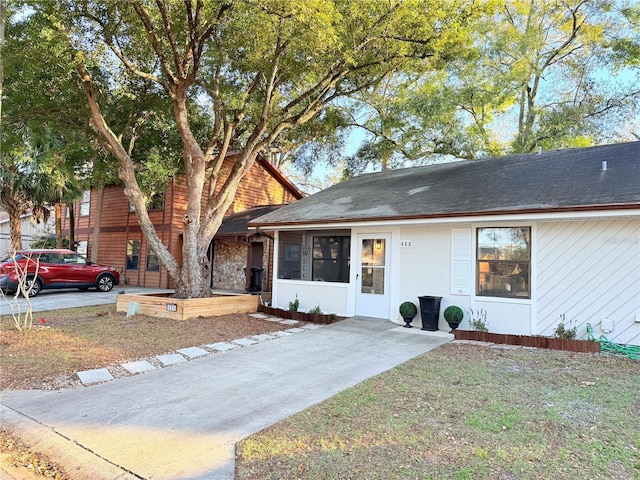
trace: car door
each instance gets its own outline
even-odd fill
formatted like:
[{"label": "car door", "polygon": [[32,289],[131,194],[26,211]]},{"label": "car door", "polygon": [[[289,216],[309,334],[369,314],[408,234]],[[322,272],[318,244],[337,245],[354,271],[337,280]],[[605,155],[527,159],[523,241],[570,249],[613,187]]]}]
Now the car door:
[{"label": "car door", "polygon": [[[60,264],[60,255],[55,253],[44,253],[40,254],[35,254],[31,256],[32,260],[36,262],[37,267],[34,265],[33,273],[37,272],[38,277],[43,281],[45,286],[54,286],[64,281],[64,272]],[[33,270],[30,267],[30,272]]]},{"label": "car door", "polygon": [[62,256],[64,271],[64,283],[71,286],[78,285],[90,285],[94,283],[95,279],[94,269],[89,265],[85,257],[75,253],[69,253]]}]

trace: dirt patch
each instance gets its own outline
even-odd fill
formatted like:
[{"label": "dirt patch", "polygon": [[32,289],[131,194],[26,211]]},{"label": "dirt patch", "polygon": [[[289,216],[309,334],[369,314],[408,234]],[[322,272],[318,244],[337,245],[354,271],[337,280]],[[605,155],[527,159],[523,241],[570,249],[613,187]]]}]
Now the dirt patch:
[{"label": "dirt patch", "polygon": [[117,376],[119,370],[118,364],[127,361],[146,359],[155,355],[173,352],[178,349],[237,339],[248,336],[288,329],[292,326],[255,318],[246,313],[213,317],[202,317],[182,321],[139,315],[127,317],[125,313],[116,313],[114,305],[103,306],[47,312],[34,320],[35,328],[24,332],[17,331],[9,317],[2,318],[0,337],[0,355],[2,359],[2,376],[0,383],[1,389],[54,389],[79,387],[79,383],[74,374],[78,371],[108,366]]},{"label": "dirt patch", "polygon": [[18,475],[18,478],[52,478],[56,480],[71,480],[71,478],[65,471],[63,467],[52,461],[44,454],[13,434],[5,429],[0,429],[0,463],[11,469],[11,474]]}]

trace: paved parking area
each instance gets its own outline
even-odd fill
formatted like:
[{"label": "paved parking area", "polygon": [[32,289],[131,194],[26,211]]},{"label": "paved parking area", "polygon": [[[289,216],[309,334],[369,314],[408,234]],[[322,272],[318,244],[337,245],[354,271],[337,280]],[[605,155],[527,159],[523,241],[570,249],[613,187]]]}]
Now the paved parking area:
[{"label": "paved parking area", "polygon": [[[135,293],[146,292],[150,293],[171,292],[170,290],[136,287],[117,286],[109,292],[99,292],[92,289],[84,291],[76,289],[43,290],[39,295],[30,299],[32,310],[34,313],[57,309],[109,304],[116,302],[116,296],[120,293]],[[7,301],[15,307],[15,301],[13,295],[0,298],[0,315],[11,314],[12,310]],[[22,312],[26,311],[27,305],[27,300],[18,296],[18,305]]]}]

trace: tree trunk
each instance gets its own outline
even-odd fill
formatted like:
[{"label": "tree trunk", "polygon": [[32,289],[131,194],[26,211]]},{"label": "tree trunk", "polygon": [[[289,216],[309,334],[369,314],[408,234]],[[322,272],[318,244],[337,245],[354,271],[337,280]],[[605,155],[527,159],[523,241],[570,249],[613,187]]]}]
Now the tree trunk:
[{"label": "tree trunk", "polygon": [[11,242],[11,247],[14,251],[22,249],[22,242],[21,219],[21,211],[13,209],[9,209],[8,213],[9,215],[10,234]]},{"label": "tree trunk", "polygon": [[55,224],[56,248],[63,248],[62,225],[62,213],[63,205],[59,202],[55,202],[54,206]]}]

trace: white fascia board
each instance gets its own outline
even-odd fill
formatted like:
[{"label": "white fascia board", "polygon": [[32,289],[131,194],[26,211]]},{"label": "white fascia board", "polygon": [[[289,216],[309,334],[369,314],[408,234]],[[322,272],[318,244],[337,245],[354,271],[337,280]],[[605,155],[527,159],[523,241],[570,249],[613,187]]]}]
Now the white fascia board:
[{"label": "white fascia board", "polygon": [[266,226],[257,229],[276,231],[343,229],[365,227],[376,227],[390,225],[396,226],[409,225],[432,225],[470,223],[520,222],[551,221],[565,220],[569,221],[576,220],[630,218],[640,218],[640,209],[622,209],[618,210],[581,211],[567,212],[551,212],[485,215],[477,215],[415,219],[379,220],[365,221],[316,223],[289,225]]}]

